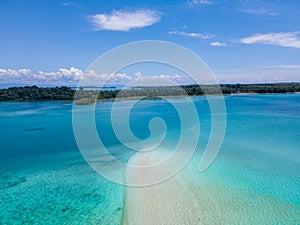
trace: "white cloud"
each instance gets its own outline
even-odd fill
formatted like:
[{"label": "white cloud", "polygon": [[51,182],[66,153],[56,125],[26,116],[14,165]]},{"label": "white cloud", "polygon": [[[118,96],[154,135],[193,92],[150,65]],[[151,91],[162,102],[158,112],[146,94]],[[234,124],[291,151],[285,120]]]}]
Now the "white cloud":
[{"label": "white cloud", "polygon": [[269,66],[265,66],[261,68],[265,69],[299,69],[300,71],[300,65],[291,64],[289,65],[283,65]]},{"label": "white cloud", "polygon": [[300,48],[300,32],[281,32],[279,33],[275,33],[259,34],[255,34],[251,36],[247,37],[241,39],[241,42],[245,44],[254,44],[273,45],[286,47],[299,48]]},{"label": "white cloud", "polygon": [[246,8],[248,9],[243,9],[239,11],[249,14],[253,14],[266,15],[274,16],[278,14],[276,13],[275,13],[264,8]]},{"label": "white cloud", "polygon": [[74,67],[68,69],[62,68],[56,71],[52,72],[47,72],[43,71],[33,72],[28,69],[21,69],[17,70],[11,69],[6,69],[0,68],[0,85],[3,86],[26,85],[41,85],[45,86],[50,85],[58,85],[77,86],[80,81],[80,85],[87,86],[117,85],[127,85],[131,83],[137,83],[137,82],[141,85],[161,85],[170,83],[177,84],[190,84],[192,81],[188,76],[175,74],[176,75],[164,75],[166,74],[157,75],[143,76],[141,72],[139,71],[132,75],[124,73],[116,73],[112,74],[102,73],[98,73],[92,70],[90,70],[86,73],[79,69]]},{"label": "white cloud", "polygon": [[221,83],[263,83],[268,82],[266,83],[287,82],[300,82],[300,65],[278,65],[276,66],[268,66],[252,68],[248,69],[235,69],[231,70],[215,71],[216,79]]},{"label": "white cloud", "polygon": [[[104,73],[97,73],[91,70],[85,74],[82,70],[74,67],[67,69],[63,68],[53,72],[46,72],[42,71],[34,72],[28,69],[21,69],[17,70],[0,68],[0,85],[3,86],[26,85],[41,85],[45,86],[50,85],[55,85],[77,86],[80,80],[80,85],[85,86],[119,85],[144,86],[178,85],[190,84],[194,83],[190,77],[184,74],[160,74],[143,76],[143,74],[139,71],[133,74],[121,73],[110,74]],[[220,83],[253,83],[276,82],[300,82],[300,64],[292,64],[290,65],[276,65],[260,67],[248,69],[238,69],[218,71],[214,71],[217,79]]]},{"label": "white cloud", "polygon": [[11,77],[15,79],[20,77],[23,76],[28,76],[26,75],[31,74],[31,71],[28,69],[21,69],[17,70],[9,69],[4,69],[0,68],[0,77],[2,78],[1,80],[5,78],[5,76],[7,76]]},{"label": "white cloud", "polygon": [[194,83],[192,79],[189,76],[185,75],[177,75],[179,74],[171,75],[164,74],[158,75],[146,76],[142,76],[143,75],[139,72],[138,72],[141,76],[138,77],[131,82],[130,81],[129,86],[168,86],[181,85],[185,85]]},{"label": "white cloud", "polygon": [[70,6],[76,7],[80,5],[74,2],[63,2],[62,5],[67,7]]},{"label": "white cloud", "polygon": [[273,15],[278,15],[277,10],[277,6],[279,2],[278,0],[277,1],[276,3],[276,0],[267,1],[265,0],[243,0],[239,2],[239,11],[248,14],[266,15],[275,16]]},{"label": "white cloud", "polygon": [[189,33],[181,31],[170,31],[169,34],[173,35],[177,35],[181,36],[194,38],[205,39],[210,39],[215,37],[215,35],[211,34],[195,33],[193,32]]},{"label": "white cloud", "polygon": [[157,86],[166,85],[185,84],[189,84],[193,82],[188,76],[175,74],[176,75],[168,75],[164,74],[143,76],[141,72],[139,71],[131,75],[125,73],[115,74],[98,74],[92,70],[87,72],[87,76],[81,80],[81,85],[86,86],[91,86],[114,85],[118,85],[141,86]]},{"label": "white cloud", "polygon": [[137,71],[135,74],[135,76],[137,79],[142,77],[142,75],[140,71]]},{"label": "white cloud", "polygon": [[78,85],[79,80],[80,82],[80,86],[94,86],[113,85],[125,85],[132,81],[134,79],[132,76],[128,75],[125,73],[115,73],[111,74],[103,73],[98,73],[92,70],[90,70],[79,79],[76,79]]},{"label": "white cloud", "polygon": [[102,30],[121,31],[128,31],[134,28],[141,28],[146,27],[159,22],[161,18],[161,13],[159,12],[147,9],[142,9],[134,11],[114,11],[110,14],[97,14],[89,16],[88,17],[90,21],[93,25],[96,31]]},{"label": "white cloud", "polygon": [[39,71],[35,73],[28,69],[21,69],[17,70],[11,69],[4,69],[0,68],[0,84],[13,85],[35,85],[33,84],[40,85],[61,85],[66,84],[73,85],[77,83],[84,75],[83,71],[74,67],[67,69],[60,69],[54,72],[49,72]]},{"label": "white cloud", "polygon": [[210,45],[216,47],[221,47],[226,46],[228,45],[224,42],[220,42],[216,41],[217,42],[211,42]]},{"label": "white cloud", "polygon": [[211,0],[189,0],[186,2],[190,5],[212,5],[213,3],[213,1]]}]

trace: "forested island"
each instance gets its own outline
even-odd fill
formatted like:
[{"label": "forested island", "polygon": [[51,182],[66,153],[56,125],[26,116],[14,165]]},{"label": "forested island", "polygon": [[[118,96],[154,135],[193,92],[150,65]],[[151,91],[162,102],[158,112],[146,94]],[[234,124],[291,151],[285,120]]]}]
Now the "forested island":
[{"label": "forested island", "polygon": [[[41,87],[35,86],[13,87],[0,89],[0,101],[39,101],[74,100],[79,104],[88,104],[100,100],[120,98],[142,97],[149,98],[156,98],[162,96],[180,96],[188,94],[188,95],[195,96],[207,94],[219,94],[217,85],[204,85],[201,87],[198,85],[183,85],[185,86],[151,87],[134,87],[130,89],[122,90],[85,90],[83,86],[76,90],[73,88],[65,86],[57,87]],[[221,84],[220,86],[223,94],[232,94],[255,93],[261,94],[270,93],[291,93],[300,92],[300,83],[268,83],[266,84]]]}]

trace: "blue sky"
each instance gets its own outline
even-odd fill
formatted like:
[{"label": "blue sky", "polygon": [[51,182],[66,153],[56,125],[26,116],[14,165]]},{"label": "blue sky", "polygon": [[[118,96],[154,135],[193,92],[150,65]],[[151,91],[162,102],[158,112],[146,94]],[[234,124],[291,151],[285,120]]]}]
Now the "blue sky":
[{"label": "blue sky", "polygon": [[[86,69],[95,59],[109,50],[125,43],[143,40],[160,40],[173,42],[188,48],[200,56],[214,72],[221,83],[241,83],[291,81],[300,81],[300,0],[207,0],[169,1],[165,0],[151,1],[138,0],[132,1],[101,0],[95,1],[30,0],[24,1],[0,0],[0,84],[61,84],[74,85],[83,76]],[[131,69],[122,71],[123,76],[116,75],[115,83],[123,84],[138,72],[146,76],[159,76],[164,74],[170,77],[177,75],[177,71],[158,67],[152,71],[141,66],[135,72]]]}]

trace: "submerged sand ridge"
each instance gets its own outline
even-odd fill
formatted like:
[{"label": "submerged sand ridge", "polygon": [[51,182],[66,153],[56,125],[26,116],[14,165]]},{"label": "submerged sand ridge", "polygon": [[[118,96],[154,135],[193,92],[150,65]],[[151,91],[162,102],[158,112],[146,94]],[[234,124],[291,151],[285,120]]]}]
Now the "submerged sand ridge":
[{"label": "submerged sand ridge", "polygon": [[[260,224],[299,224],[299,205],[269,194],[262,194],[258,193],[255,186],[263,185],[260,183],[255,183],[255,180],[250,179],[251,183],[249,183],[250,189],[244,189],[249,186],[243,186],[237,178],[241,179],[240,172],[241,168],[232,166],[231,171],[237,173],[230,176],[220,164],[205,173],[199,173],[195,170],[198,161],[196,156],[183,170],[171,178],[163,182],[157,184],[144,187],[136,187],[126,186],[125,191],[125,197],[123,206],[122,225],[141,225],[158,224],[169,225],[220,224],[243,224],[247,225]],[[155,162],[159,161],[163,155],[157,152],[138,153],[133,156],[130,161],[136,165],[145,166],[137,170],[126,169],[125,179],[133,181],[148,181],[155,178],[165,171],[153,171],[146,165],[151,165]],[[226,174],[226,180],[222,179],[222,174]],[[217,175],[215,169],[220,170],[219,175]],[[234,182],[234,186],[230,186],[230,182]],[[165,170],[171,169],[166,167]]]},{"label": "submerged sand ridge", "polygon": [[[192,192],[183,180],[185,178],[179,174],[163,182],[144,187],[135,187],[127,186],[125,190],[125,196],[123,216],[122,224],[126,225],[169,224],[201,224],[201,216],[200,207],[197,203],[196,199]],[[159,171],[154,171],[148,166],[161,159],[163,155],[157,152],[151,152],[147,153],[138,153],[133,156],[130,161],[133,164],[142,167],[139,169],[133,169],[129,168],[126,170],[125,179],[133,181],[135,180],[140,181],[152,179],[159,175]],[[166,167],[166,170],[171,169]],[[170,161],[170,167],[172,166]]]}]

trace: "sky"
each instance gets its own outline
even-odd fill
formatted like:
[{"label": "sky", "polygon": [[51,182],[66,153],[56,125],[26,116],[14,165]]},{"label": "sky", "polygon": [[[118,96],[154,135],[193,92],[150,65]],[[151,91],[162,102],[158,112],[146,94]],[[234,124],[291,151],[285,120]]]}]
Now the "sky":
[{"label": "sky", "polygon": [[[201,57],[213,72],[220,83],[300,82],[300,1],[296,0],[161,0],[154,1],[136,0],[87,0],[83,1],[53,0],[49,1],[43,0],[0,0],[0,85],[8,86],[33,84],[42,85],[68,85],[73,86],[88,73],[87,68],[100,56],[112,49],[127,43],[145,40],[156,40],[172,42],[189,49]],[[153,65],[149,66],[140,64],[112,74],[100,74],[103,79],[111,78],[111,84],[124,85],[142,77],[166,78],[179,84],[185,84],[190,82],[189,78],[179,70],[165,66]]]}]

